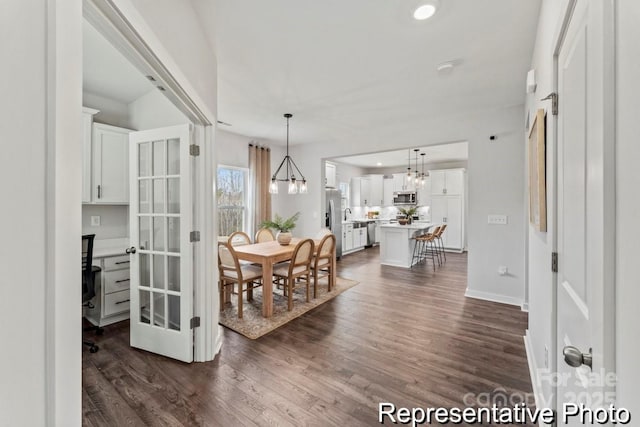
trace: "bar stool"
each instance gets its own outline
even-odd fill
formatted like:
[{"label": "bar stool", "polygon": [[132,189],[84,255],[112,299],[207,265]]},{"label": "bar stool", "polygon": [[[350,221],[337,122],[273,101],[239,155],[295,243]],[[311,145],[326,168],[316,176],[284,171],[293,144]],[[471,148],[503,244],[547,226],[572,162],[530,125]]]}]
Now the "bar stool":
[{"label": "bar stool", "polygon": [[442,224],[440,228],[438,233],[434,233],[437,240],[436,242],[437,246],[439,242],[439,247],[445,262],[446,262],[446,254],[443,243],[442,236],[447,226],[446,222],[445,224]]}]

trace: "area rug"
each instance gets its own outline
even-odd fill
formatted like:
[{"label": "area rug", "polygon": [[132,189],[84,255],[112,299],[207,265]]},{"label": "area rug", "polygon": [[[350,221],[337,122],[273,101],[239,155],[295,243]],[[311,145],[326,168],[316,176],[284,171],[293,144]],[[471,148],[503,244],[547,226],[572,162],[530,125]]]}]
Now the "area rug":
[{"label": "area rug", "polygon": [[274,288],[273,299],[274,304],[272,317],[266,319],[262,315],[262,287],[254,289],[254,301],[246,302],[246,295],[243,304],[243,318],[239,319],[237,315],[237,294],[231,295],[231,303],[226,303],[224,310],[220,312],[220,324],[251,339],[256,339],[270,332],[302,315],[312,309],[334,298],[343,292],[357,285],[359,282],[338,277],[334,288],[331,292],[327,292],[327,277],[318,281],[318,297],[313,299],[313,283],[310,290],[310,302],[306,303],[306,290],[304,284],[294,290],[294,302],[292,311],[287,311],[287,300],[282,294],[282,290]]}]

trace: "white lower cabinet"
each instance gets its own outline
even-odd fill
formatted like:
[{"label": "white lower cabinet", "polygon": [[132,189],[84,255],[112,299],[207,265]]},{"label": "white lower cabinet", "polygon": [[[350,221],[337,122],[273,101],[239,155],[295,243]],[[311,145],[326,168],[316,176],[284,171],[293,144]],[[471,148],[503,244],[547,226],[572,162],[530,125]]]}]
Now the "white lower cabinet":
[{"label": "white lower cabinet", "polygon": [[446,224],[447,228],[442,236],[443,242],[445,248],[457,251],[463,251],[465,243],[464,235],[464,208],[462,196],[432,196],[431,201],[431,222],[435,224]]},{"label": "white lower cabinet", "polygon": [[343,236],[342,249],[343,253],[349,251],[353,249],[353,224],[343,224]]},{"label": "white lower cabinet", "polygon": [[96,296],[91,301],[94,307],[86,310],[85,317],[93,324],[99,326],[105,326],[129,318],[130,296],[129,288],[130,286],[130,261],[128,255],[115,256],[99,258],[94,258],[94,264],[101,268],[101,272],[97,273],[95,287]]}]

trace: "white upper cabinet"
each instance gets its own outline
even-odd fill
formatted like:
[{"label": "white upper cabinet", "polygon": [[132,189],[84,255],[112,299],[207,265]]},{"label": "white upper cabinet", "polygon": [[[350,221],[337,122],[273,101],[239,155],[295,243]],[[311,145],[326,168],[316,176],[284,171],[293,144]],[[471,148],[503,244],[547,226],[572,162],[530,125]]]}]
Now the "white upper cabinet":
[{"label": "white upper cabinet", "polygon": [[325,187],[331,188],[335,188],[337,187],[336,176],[336,165],[332,163],[326,162],[325,163]]},{"label": "white upper cabinet", "polygon": [[429,172],[431,180],[431,195],[460,195],[464,193],[465,169],[448,169],[446,170],[434,170]]},{"label": "white upper cabinet", "polygon": [[417,204],[420,206],[430,206],[431,198],[431,177],[426,177],[425,180],[424,185],[420,184],[417,190]]},{"label": "white upper cabinet", "polygon": [[411,191],[416,191],[415,183],[413,180],[409,181],[406,173],[393,173],[394,181],[394,192]]},{"label": "white upper cabinet", "polygon": [[91,203],[91,162],[92,158],[91,153],[92,128],[93,124],[93,116],[99,112],[99,110],[83,107],[83,135],[82,180],[82,203]]},{"label": "white upper cabinet", "polygon": [[383,186],[384,176],[376,174],[377,175],[369,175],[369,197],[368,201],[367,206],[384,206],[383,195]]},{"label": "white upper cabinet", "polygon": [[353,177],[350,181],[350,203],[351,207],[357,207],[361,206],[361,177]]},{"label": "white upper cabinet", "polygon": [[360,206],[371,206],[371,180],[369,176],[360,177]]},{"label": "white upper cabinet", "polygon": [[389,206],[393,205],[394,180],[393,177],[387,177],[383,179],[383,201],[382,206]]},{"label": "white upper cabinet", "polygon": [[94,123],[92,141],[92,202],[99,204],[129,204],[129,134],[130,130],[108,125]]}]

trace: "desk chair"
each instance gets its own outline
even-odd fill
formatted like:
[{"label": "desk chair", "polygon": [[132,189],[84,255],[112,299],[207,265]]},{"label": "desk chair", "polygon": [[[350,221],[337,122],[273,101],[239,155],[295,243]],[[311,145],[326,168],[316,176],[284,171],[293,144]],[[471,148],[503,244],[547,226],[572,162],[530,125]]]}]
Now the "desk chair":
[{"label": "desk chair", "polygon": [[[95,273],[100,271],[100,268],[92,265],[93,251],[93,246],[95,235],[96,234],[82,235],[82,305],[93,309],[93,305],[90,301],[95,295]],[[91,353],[98,352],[99,348],[93,341],[85,340],[83,338],[83,344],[88,346]],[[84,331],[93,330],[99,335],[103,332],[102,328],[96,326],[84,329]]]}]

